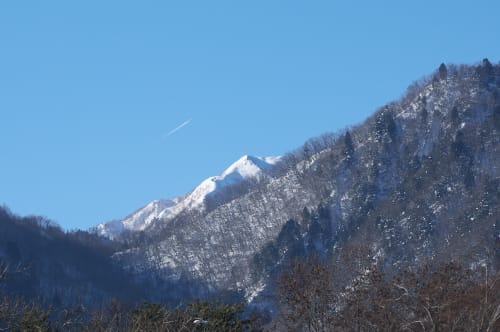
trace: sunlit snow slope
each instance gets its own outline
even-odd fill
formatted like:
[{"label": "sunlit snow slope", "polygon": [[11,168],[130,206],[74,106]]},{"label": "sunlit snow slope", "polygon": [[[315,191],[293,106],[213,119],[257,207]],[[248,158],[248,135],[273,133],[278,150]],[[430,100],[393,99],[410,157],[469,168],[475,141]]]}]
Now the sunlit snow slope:
[{"label": "sunlit snow slope", "polygon": [[191,192],[183,197],[179,197],[171,199],[162,199],[153,201],[147,205],[121,220],[115,220],[97,225],[97,231],[99,235],[113,239],[117,237],[125,231],[139,231],[143,230],[156,220],[167,220],[173,218],[186,209],[200,209],[204,208],[204,202],[208,196],[216,194],[225,188],[236,185],[246,180],[252,179],[256,179],[262,176],[266,176],[273,165],[279,161],[281,157],[258,157],[245,155],[233,164],[220,175],[209,178],[205,180]]}]

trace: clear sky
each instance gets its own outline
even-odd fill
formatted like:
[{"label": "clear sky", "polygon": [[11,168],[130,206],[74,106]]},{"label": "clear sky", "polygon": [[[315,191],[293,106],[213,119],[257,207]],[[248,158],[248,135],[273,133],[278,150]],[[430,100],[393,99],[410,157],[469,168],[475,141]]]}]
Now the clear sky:
[{"label": "clear sky", "polygon": [[456,1],[272,1],[205,1],[110,1],[32,1],[6,0],[0,2],[0,202],[16,213],[44,215],[58,222],[66,229],[87,228],[101,222],[123,217],[154,199],[171,197],[187,193],[208,176],[217,175],[242,155],[280,155],[301,145],[306,139],[361,122],[378,107],[401,96],[411,82],[432,72],[441,63],[477,63],[485,57],[497,64],[500,54],[500,1]]}]

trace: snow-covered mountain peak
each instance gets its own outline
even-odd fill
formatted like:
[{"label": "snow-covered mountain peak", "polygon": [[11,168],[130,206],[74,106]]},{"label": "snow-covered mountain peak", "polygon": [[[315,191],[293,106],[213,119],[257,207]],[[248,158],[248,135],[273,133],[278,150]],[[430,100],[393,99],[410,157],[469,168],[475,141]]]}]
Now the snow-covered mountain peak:
[{"label": "snow-covered mountain peak", "polygon": [[97,233],[102,236],[111,238],[112,239],[127,230],[132,230],[139,231],[143,230],[156,218],[161,214],[161,212],[178,204],[181,198],[176,198],[172,199],[165,199],[155,200],[121,220],[115,220],[100,224],[96,228]]},{"label": "snow-covered mountain peak", "polygon": [[224,178],[233,174],[239,174],[242,178],[254,177],[258,175],[263,171],[266,171],[279,161],[280,157],[258,157],[247,155],[245,155],[238,160],[222,173],[220,177]]},{"label": "snow-covered mountain peak", "polygon": [[230,186],[237,185],[247,180],[254,179],[267,174],[270,169],[279,161],[281,157],[258,157],[246,155],[235,162],[220,175],[211,177],[205,180],[191,192],[183,197],[171,199],[162,199],[153,201],[144,207],[138,210],[122,220],[116,220],[100,224],[96,228],[99,235],[113,239],[126,230],[135,231],[139,231],[143,230],[147,227],[155,220],[168,220],[172,219],[180,213],[188,209],[203,209],[206,198],[210,195],[215,195],[225,188]]},{"label": "snow-covered mountain peak", "polygon": [[165,199],[155,200],[150,203],[143,208],[138,210],[126,218],[124,222],[124,227],[127,229],[133,229],[142,230],[150,224],[153,220],[155,215],[168,208],[170,208],[178,204],[181,199],[179,198],[172,199]]},{"label": "snow-covered mountain peak", "polygon": [[191,208],[202,205],[208,195],[213,194],[226,187],[238,184],[246,180],[257,178],[263,174],[266,174],[280,159],[280,157],[257,157],[246,155],[242,157],[228,168],[219,176],[210,177],[204,181],[187,196],[185,200],[185,205]]}]

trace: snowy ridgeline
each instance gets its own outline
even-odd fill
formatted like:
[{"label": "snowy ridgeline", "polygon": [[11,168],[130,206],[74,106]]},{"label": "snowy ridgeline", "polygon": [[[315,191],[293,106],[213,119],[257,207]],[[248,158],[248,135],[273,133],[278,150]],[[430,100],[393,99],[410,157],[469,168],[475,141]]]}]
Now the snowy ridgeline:
[{"label": "snowy ridgeline", "polygon": [[100,224],[96,228],[97,234],[111,239],[115,239],[125,231],[141,231],[145,229],[156,220],[160,220],[164,221],[173,219],[183,211],[196,209],[200,210],[205,208],[204,204],[208,196],[214,196],[222,192],[229,187],[238,185],[245,181],[256,180],[268,175],[273,166],[280,160],[280,157],[257,157],[245,155],[233,164],[220,175],[209,178],[205,180],[189,194],[171,199],[162,199],[153,201],[144,207],[136,211],[122,220],[116,220]]}]

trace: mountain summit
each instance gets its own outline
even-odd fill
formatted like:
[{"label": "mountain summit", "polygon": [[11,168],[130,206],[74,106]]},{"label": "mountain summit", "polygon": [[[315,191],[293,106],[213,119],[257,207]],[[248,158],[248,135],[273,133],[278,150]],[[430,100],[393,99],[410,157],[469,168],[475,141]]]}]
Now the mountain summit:
[{"label": "mountain summit", "polygon": [[220,175],[211,177],[205,180],[191,192],[184,196],[178,197],[171,199],[163,199],[155,200],[121,220],[115,220],[99,224],[96,228],[97,234],[111,239],[115,239],[126,231],[143,231],[156,220],[160,220],[164,221],[172,219],[184,211],[202,210],[207,207],[207,200],[217,198],[217,202],[224,202],[231,198],[231,189],[246,182],[253,181],[257,181],[263,177],[269,176],[273,167],[280,159],[280,157],[260,157],[245,155],[238,160],[229,167]]}]

